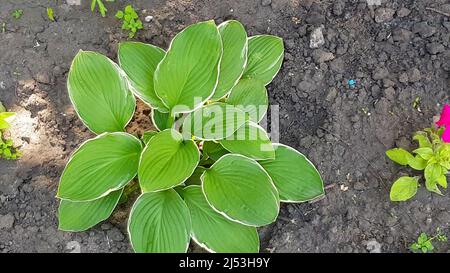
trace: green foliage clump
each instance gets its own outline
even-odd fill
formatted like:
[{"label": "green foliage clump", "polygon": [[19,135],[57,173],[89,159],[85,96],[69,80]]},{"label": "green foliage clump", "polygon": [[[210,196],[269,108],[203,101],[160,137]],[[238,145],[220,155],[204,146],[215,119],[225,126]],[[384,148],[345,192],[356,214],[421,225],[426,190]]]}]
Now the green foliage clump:
[{"label": "green foliage clump", "polygon": [[129,32],[127,37],[132,38],[136,35],[137,31],[143,29],[143,24],[139,17],[137,13],[131,5],[129,5],[125,7],[124,11],[119,10],[116,14],[116,18],[120,19],[123,21],[122,28],[124,30],[128,30]]},{"label": "green foliage clump", "polygon": [[0,101],[0,156],[1,158],[9,160],[16,159],[20,158],[22,155],[18,148],[14,146],[13,140],[8,137],[5,136],[5,134],[6,130],[10,128],[11,126],[7,119],[15,115],[15,113],[13,112],[6,112],[6,110]]},{"label": "green foliage clump", "polygon": [[[85,125],[98,136],[83,143],[74,153],[62,173],[57,195],[61,201],[59,209],[59,229],[67,231],[83,231],[108,218],[119,202],[125,202],[128,194],[138,189],[139,196],[132,207],[128,222],[128,232],[133,249],[137,252],[186,252],[191,239],[210,252],[259,252],[259,240],[257,228],[275,222],[280,209],[280,202],[305,202],[324,195],[323,181],[315,166],[301,153],[285,145],[271,142],[266,131],[259,124],[268,111],[267,86],[281,69],[284,53],[283,39],[270,35],[260,35],[249,37],[241,23],[232,19],[217,26],[213,20],[190,25],[174,37],[168,50],[153,45],[136,42],[124,42],[119,45],[117,64],[100,53],[81,51],[75,57],[68,75],[68,91],[78,115]],[[158,131],[147,131],[140,137],[124,132],[135,111],[136,101],[133,94],[153,109],[149,115]]]},{"label": "green foliage clump", "polygon": [[23,14],[23,10],[21,9],[17,9],[13,11],[11,15],[16,19],[20,19],[21,18]]},{"label": "green foliage clump", "polygon": [[[425,186],[428,191],[443,195],[439,186],[445,189],[447,188],[447,179],[446,175],[450,169],[450,143],[447,143],[442,140],[442,135],[444,128],[435,129],[431,128],[427,128],[422,131],[417,132],[412,139],[418,142],[419,147],[411,153],[401,148],[396,148],[386,151],[386,155],[393,161],[403,166],[408,166],[417,171],[423,171],[425,180]],[[416,195],[419,184],[420,177],[410,177],[404,176],[395,181],[391,189],[390,198],[393,201],[405,201]]]},{"label": "green foliage clump", "polygon": [[430,236],[423,232],[420,234],[416,242],[412,243],[410,246],[411,251],[416,252],[429,253],[434,251],[435,247],[433,244],[433,241],[436,240],[439,242],[447,242],[447,236],[438,228],[435,235],[431,236]]}]

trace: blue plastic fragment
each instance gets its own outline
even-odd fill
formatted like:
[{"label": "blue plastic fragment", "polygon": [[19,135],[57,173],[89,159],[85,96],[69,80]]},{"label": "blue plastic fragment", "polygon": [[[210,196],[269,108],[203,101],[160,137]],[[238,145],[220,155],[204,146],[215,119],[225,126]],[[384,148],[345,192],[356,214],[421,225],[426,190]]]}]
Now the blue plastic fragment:
[{"label": "blue plastic fragment", "polygon": [[349,87],[354,87],[356,84],[357,83],[356,80],[351,79],[347,81],[349,82],[348,83]]}]

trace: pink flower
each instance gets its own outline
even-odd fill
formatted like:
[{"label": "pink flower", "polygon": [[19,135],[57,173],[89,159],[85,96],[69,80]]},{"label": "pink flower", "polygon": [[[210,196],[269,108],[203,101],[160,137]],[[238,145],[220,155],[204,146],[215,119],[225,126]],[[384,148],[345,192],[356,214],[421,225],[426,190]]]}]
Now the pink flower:
[{"label": "pink flower", "polygon": [[445,129],[442,136],[443,141],[446,142],[450,143],[450,105],[446,104],[444,107],[440,117],[439,121],[436,122],[436,125],[440,127],[445,127]]}]

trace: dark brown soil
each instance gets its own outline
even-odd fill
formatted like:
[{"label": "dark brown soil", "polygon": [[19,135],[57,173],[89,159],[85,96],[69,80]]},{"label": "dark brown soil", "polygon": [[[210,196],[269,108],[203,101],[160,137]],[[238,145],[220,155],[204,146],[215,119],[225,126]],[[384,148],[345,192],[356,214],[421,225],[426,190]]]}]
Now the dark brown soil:
[{"label": "dark brown soil", "polygon": [[[9,109],[18,113],[12,132],[17,143],[22,144],[23,158],[17,161],[0,161],[0,252],[131,252],[125,229],[126,206],[119,208],[111,220],[83,233],[67,233],[58,231],[56,213],[59,202],[54,198],[60,175],[72,151],[92,135],[82,124],[70,103],[66,88],[66,76],[72,59],[79,49],[98,51],[116,60],[117,43],[127,38],[114,16],[116,10],[131,2],[142,18],[149,15],[154,17],[136,39],[166,48],[174,35],[186,26],[201,20],[215,19],[217,23],[230,19],[238,19],[245,25],[250,35],[269,33],[284,38],[286,54],[282,69],[269,88],[271,105],[280,105],[280,142],[293,146],[311,158],[322,174],[327,186],[326,198],[311,204],[284,204],[277,222],[261,230],[262,251],[279,252],[366,252],[370,251],[393,252],[408,252],[408,246],[422,231],[432,233],[439,227],[449,235],[450,213],[450,195],[435,196],[422,188],[412,201],[401,203],[389,202],[389,190],[393,180],[402,174],[412,174],[409,169],[399,167],[385,158],[384,151],[394,146],[412,148],[411,136],[414,131],[430,126],[443,104],[450,101],[450,17],[427,9],[431,7],[450,14],[450,2],[443,0],[382,0],[380,6],[369,6],[365,0],[256,0],[242,1],[186,0],[172,1],[154,0],[118,1],[108,4],[109,12],[107,18],[90,13],[88,0],[80,6],[67,5],[66,1],[34,0],[0,0],[0,26],[5,23],[4,31],[0,28],[0,99]],[[321,25],[325,43],[317,49],[310,49],[310,34]],[[58,18],[56,22],[48,21],[45,9],[52,5]],[[151,125],[145,119],[146,109],[131,127]],[[19,8],[25,12],[19,20],[12,18],[11,12]],[[436,244],[438,251],[445,252],[450,249],[448,244]],[[420,112],[411,105],[420,96]],[[354,87],[349,87],[348,80],[357,80]]]}]

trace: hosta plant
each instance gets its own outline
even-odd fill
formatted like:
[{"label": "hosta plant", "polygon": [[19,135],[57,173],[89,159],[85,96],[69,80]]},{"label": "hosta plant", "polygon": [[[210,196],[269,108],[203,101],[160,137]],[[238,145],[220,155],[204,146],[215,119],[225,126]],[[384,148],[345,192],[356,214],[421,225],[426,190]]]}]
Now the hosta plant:
[{"label": "hosta plant", "polygon": [[[137,252],[186,252],[191,239],[211,252],[259,252],[259,240],[257,228],[275,222],[282,202],[303,202],[322,196],[324,192],[322,180],[317,170],[304,155],[285,145],[271,142],[265,130],[258,125],[268,109],[267,85],[271,82],[281,67],[284,52],[282,38],[268,35],[247,37],[246,29],[237,21],[227,21],[218,26],[211,20],[189,26],[175,36],[166,50],[152,45],[129,41],[119,45],[118,64],[95,52],[80,51],[74,60],[68,75],[68,91],[72,102],[80,118],[89,129],[98,136],[83,143],[73,154],[62,174],[57,196],[61,201],[59,209],[59,228],[68,231],[83,231],[108,218],[125,192],[138,183],[140,194],[131,209],[128,222],[128,232],[133,249]],[[151,118],[158,131],[148,131],[138,138],[124,131],[134,113],[136,102],[133,94],[152,108]]]},{"label": "hosta plant", "polygon": [[[446,105],[441,115],[440,119],[436,124],[437,128],[427,128],[416,133],[413,138],[418,143],[418,147],[411,153],[402,148],[396,148],[386,151],[386,155],[393,161],[404,166],[408,166],[417,171],[424,171],[425,186],[428,191],[443,195],[439,187],[447,189],[447,175],[450,169],[450,106]],[[419,185],[420,176],[411,177],[407,176],[403,176],[396,180],[392,186],[389,198],[393,201],[405,201],[413,197],[417,192]]]}]

